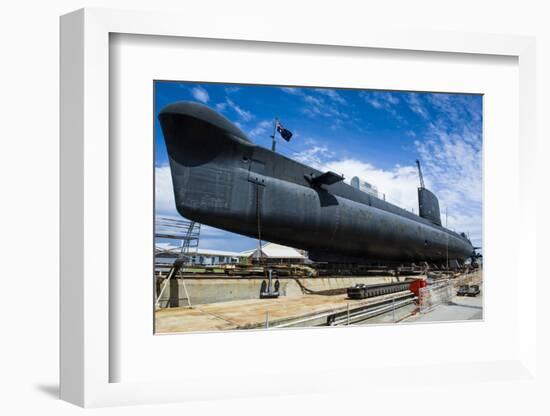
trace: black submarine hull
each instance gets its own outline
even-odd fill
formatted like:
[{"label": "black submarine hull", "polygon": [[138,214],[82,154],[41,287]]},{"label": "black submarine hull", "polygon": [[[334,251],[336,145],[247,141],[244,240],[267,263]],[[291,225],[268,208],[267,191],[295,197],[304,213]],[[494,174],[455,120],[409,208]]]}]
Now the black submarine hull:
[{"label": "black submarine hull", "polygon": [[177,210],[182,216],[201,223],[254,238],[260,234],[263,240],[307,250],[312,260],[342,263],[402,263],[427,261],[442,264],[448,260],[463,261],[473,254],[473,247],[467,238],[443,227],[432,220],[423,218],[339,181],[316,182],[324,173],[254,144],[237,127],[214,110],[196,103],[178,102],[166,107],[158,114],[168,152]]}]

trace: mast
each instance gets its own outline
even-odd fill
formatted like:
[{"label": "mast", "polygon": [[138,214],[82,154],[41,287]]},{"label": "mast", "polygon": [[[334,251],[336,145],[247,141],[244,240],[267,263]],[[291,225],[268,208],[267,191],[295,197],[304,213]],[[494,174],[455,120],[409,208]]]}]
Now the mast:
[{"label": "mast", "polygon": [[275,118],[274,123],[273,134],[271,135],[272,141],[272,149],[271,149],[274,153],[276,150],[276,134],[278,122],[278,118]]},{"label": "mast", "polygon": [[[449,237],[448,231],[446,233],[446,263],[447,271],[449,268],[449,249],[448,245]],[[445,213],[445,228],[448,230],[448,210],[446,206]]]},{"label": "mast", "polygon": [[423,188],[425,188],[424,179],[423,181],[423,176],[421,168],[420,162],[417,158],[416,162],[419,176],[420,183],[420,187]]}]

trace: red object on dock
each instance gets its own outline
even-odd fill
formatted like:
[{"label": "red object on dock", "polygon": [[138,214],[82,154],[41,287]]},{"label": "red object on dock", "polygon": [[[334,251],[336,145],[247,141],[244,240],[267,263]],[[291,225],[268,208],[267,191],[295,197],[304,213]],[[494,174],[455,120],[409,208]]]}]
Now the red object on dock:
[{"label": "red object on dock", "polygon": [[422,279],[417,279],[410,283],[410,289],[418,298],[420,293],[420,288],[422,288],[427,286],[427,284],[426,280]]}]

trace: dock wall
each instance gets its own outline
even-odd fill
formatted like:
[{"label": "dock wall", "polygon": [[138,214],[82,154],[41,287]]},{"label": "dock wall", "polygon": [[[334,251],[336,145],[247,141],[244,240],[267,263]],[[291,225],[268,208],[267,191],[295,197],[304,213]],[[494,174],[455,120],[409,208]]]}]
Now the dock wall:
[{"label": "dock wall", "polygon": [[[186,288],[192,305],[216,303],[234,300],[259,299],[261,282],[268,279],[258,278],[213,278],[209,277],[195,278],[173,279],[165,290],[160,301],[160,307],[169,307],[188,306]],[[396,282],[397,278],[389,276],[365,277],[327,277],[305,278],[279,278],[280,285],[279,289],[281,296],[294,297],[309,293],[328,292],[342,290],[359,283],[368,284],[374,284]],[[158,294],[163,282],[158,280],[156,289]],[[398,278],[404,280],[405,276]]]}]

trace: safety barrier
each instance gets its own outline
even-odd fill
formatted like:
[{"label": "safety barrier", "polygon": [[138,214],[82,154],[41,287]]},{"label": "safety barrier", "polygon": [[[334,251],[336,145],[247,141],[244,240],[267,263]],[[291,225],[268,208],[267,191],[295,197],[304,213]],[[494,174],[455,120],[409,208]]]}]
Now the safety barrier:
[{"label": "safety barrier", "polygon": [[420,312],[425,313],[440,305],[451,301],[453,294],[453,285],[447,280],[445,280],[420,288],[419,297]]}]

